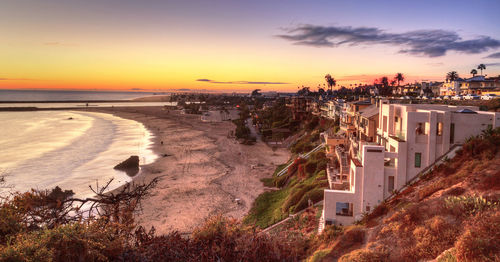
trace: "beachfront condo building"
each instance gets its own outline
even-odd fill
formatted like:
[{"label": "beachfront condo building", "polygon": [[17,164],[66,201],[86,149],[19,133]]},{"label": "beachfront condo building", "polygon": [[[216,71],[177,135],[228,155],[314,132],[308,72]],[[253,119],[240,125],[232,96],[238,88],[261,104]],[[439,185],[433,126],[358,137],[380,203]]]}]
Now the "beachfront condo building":
[{"label": "beachfront condo building", "polygon": [[495,128],[500,126],[500,113],[478,111],[477,107],[439,105],[425,104],[390,104],[388,100],[379,102],[377,137],[375,142],[360,141],[359,153],[350,156],[349,170],[347,179],[348,185],[345,190],[328,189],[324,191],[323,223],[348,225],[361,218],[364,212],[369,212],[379,204],[416,177],[425,169],[433,164],[441,157],[465,142],[467,138],[478,135],[487,128]]}]

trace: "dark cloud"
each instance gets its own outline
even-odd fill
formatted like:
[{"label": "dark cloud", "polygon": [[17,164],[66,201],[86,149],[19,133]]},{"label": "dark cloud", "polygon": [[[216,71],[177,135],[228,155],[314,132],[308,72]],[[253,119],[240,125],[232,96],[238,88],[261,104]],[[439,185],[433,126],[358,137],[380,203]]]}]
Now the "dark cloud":
[{"label": "dark cloud", "polygon": [[493,67],[500,66],[500,63],[486,63],[485,66],[488,67]]},{"label": "dark cloud", "polygon": [[498,53],[494,53],[489,55],[483,58],[500,58],[500,52],[496,52]]},{"label": "dark cloud", "polygon": [[285,82],[274,82],[256,81],[228,81],[226,82],[222,81],[218,81],[207,79],[198,79],[195,81],[206,82],[216,84],[257,84],[264,85],[268,84],[270,85],[289,84]]},{"label": "dark cloud", "polygon": [[344,45],[349,45],[351,46],[365,44],[383,44],[397,46],[401,48],[399,52],[402,53],[420,56],[435,57],[444,56],[447,51],[454,51],[472,54],[484,52],[496,48],[500,47],[500,41],[487,36],[480,36],[474,39],[468,40],[463,40],[456,32],[444,30],[423,30],[411,31],[404,33],[388,33],[378,28],[370,27],[346,27],[326,26],[302,25],[295,28],[286,30],[286,34],[276,36],[299,45],[305,45],[319,47],[336,47]]}]

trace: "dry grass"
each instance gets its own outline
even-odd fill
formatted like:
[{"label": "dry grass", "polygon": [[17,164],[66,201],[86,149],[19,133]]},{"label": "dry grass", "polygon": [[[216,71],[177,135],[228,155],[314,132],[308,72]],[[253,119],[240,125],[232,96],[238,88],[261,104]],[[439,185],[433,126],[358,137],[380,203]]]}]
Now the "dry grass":
[{"label": "dry grass", "polygon": [[471,219],[466,225],[465,233],[459,237],[455,245],[455,255],[458,261],[500,261],[500,210],[496,209],[488,212],[481,213]]},{"label": "dry grass", "polygon": [[365,239],[365,232],[362,227],[358,226],[351,226],[346,228],[343,234],[333,243],[331,253],[327,256],[330,258],[337,258],[349,251],[354,250],[360,247],[363,243]]},{"label": "dry grass", "polygon": [[370,247],[368,248],[355,250],[347,254],[342,256],[339,260],[339,262],[374,262],[389,261],[389,247],[381,245],[383,246]]}]

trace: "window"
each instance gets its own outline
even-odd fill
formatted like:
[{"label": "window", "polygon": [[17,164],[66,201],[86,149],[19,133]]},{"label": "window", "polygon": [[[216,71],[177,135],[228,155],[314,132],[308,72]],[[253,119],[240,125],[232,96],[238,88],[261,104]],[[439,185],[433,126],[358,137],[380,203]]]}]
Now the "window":
[{"label": "window", "polygon": [[437,125],[436,135],[438,136],[442,136],[443,128],[443,124],[442,122],[438,122]]},{"label": "window", "polygon": [[454,133],[455,127],[454,123],[451,123],[450,128],[450,144],[453,144],[454,142]]},{"label": "window", "polygon": [[425,128],[424,123],[418,123],[416,129],[415,128],[415,133],[418,135],[423,135],[425,132]]},{"label": "window", "polygon": [[415,167],[420,168],[421,166],[421,153],[415,153]]},{"label": "window", "polygon": [[387,132],[387,123],[388,125],[387,120],[387,116],[383,116],[383,132]]},{"label": "window", "polygon": [[394,176],[388,176],[388,192],[392,192],[394,189]]},{"label": "window", "polygon": [[353,216],[353,205],[352,203],[338,202],[336,204],[336,215],[343,216]]}]

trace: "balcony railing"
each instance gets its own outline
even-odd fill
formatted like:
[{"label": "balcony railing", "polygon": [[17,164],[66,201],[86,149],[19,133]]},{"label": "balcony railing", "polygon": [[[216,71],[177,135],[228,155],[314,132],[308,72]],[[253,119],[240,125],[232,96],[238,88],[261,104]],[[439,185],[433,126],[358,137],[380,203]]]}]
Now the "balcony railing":
[{"label": "balcony railing", "polygon": [[387,167],[394,167],[396,166],[395,159],[391,158],[392,159],[385,159],[384,162],[384,166]]},{"label": "balcony railing", "polygon": [[406,141],[406,137],[404,136],[406,136],[405,131],[398,131],[394,133],[394,136],[402,140]]}]

